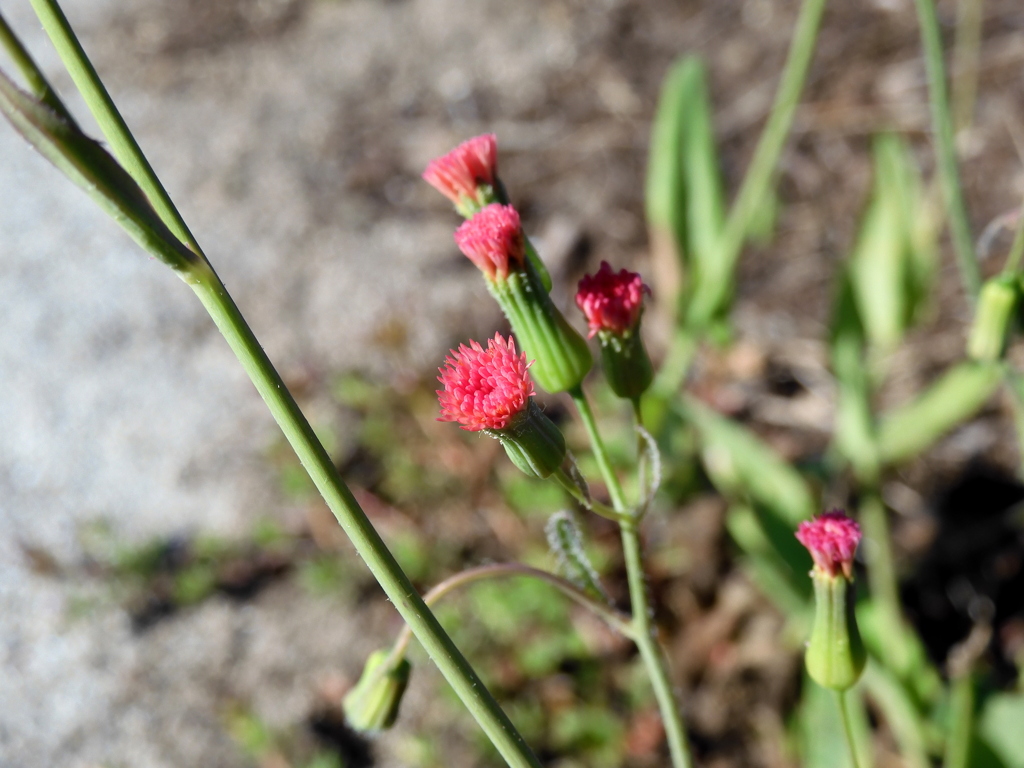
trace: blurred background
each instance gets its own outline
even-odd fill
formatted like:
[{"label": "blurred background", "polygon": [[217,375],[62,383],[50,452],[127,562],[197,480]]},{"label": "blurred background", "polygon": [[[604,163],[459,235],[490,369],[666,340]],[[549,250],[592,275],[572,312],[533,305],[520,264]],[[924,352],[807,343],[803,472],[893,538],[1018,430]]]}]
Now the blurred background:
[{"label": "blurred background", "polygon": [[[642,201],[649,133],[661,80],[678,55],[698,53],[708,65],[716,135],[730,195],[739,184],[773,97],[799,5],[793,0],[480,0],[65,0],[64,9],[153,165],[365,507],[417,584],[425,588],[464,565],[519,559],[551,568],[541,529],[564,499],[519,477],[490,446],[434,421],[433,373],[449,346],[505,328],[481,280],[450,239],[458,217],[418,176],[428,160],[478,132],[498,134],[501,175],[567,306],[577,279],[604,259],[651,275]],[[312,490],[251,385],[191,292],[160,264],[148,258],[4,123],[0,133],[0,766],[458,766],[499,764],[461,707],[419,653],[397,729],[370,743],[343,729],[335,706],[371,650],[391,643],[399,621]],[[904,133],[922,170],[933,169],[926,84],[912,0],[831,2],[780,174],[771,236],[746,251],[740,265],[732,344],[699,353],[689,390],[723,413],[740,418],[790,461],[812,461],[831,437],[835,413],[826,342],[837,271],[852,244],[871,181],[870,136],[888,128]],[[790,766],[791,714],[800,684],[798,648],[780,636],[785,621],[736,567],[722,528],[725,503],[708,489],[680,508],[666,502],[648,524],[652,588],[701,765]],[[660,765],[662,730],[631,647],[539,586],[513,583],[456,597],[442,613],[546,762],[562,766]],[[975,547],[942,548],[985,503],[1002,513],[1024,498],[1012,414],[1003,394],[885,485],[908,605],[938,663],[970,627],[969,599],[989,587],[1000,614],[991,663],[1007,665],[1024,644],[1024,546],[996,523]],[[1024,190],[1024,10],[1017,0],[986,0],[975,109],[956,137],[975,235],[1018,205]],[[961,357],[970,312],[946,242],[929,316],[897,351],[882,401],[900,403]],[[25,0],[4,0],[2,9],[92,135],[98,135]],[[594,522],[594,554],[617,600],[627,599],[613,528]],[[951,42],[958,3],[937,4]],[[666,331],[651,313],[650,346],[663,349]],[[1005,566],[993,578],[974,576],[997,553]],[[993,253],[1004,253],[1010,236],[993,228]]]}]

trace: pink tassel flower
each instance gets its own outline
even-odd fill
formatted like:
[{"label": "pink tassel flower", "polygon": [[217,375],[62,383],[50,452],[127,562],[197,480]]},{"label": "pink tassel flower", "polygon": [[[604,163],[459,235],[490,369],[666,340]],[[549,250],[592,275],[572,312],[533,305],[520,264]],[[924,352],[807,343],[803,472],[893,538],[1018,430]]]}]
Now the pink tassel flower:
[{"label": "pink tassel flower", "polygon": [[438,378],[443,386],[443,390],[437,390],[441,411],[440,421],[458,422],[462,429],[469,431],[496,430],[505,428],[511,420],[528,406],[530,397],[534,395],[534,389],[527,370],[529,366],[525,353],[517,354],[514,341],[495,334],[484,349],[478,342],[470,341],[470,346],[462,345],[447,358]]},{"label": "pink tassel flower", "polygon": [[809,521],[801,522],[795,536],[810,552],[817,569],[833,577],[841,572],[848,580],[852,578],[852,570],[854,554],[861,538],[861,531],[859,525],[842,511],[834,510],[822,514]]},{"label": "pink tassel flower", "polygon": [[624,269],[615,274],[607,262],[603,261],[597,274],[585,276],[579,283],[575,301],[587,319],[590,339],[602,330],[620,336],[635,328],[641,316],[644,293],[651,293],[639,274]]},{"label": "pink tassel flower", "polygon": [[494,187],[497,176],[497,151],[496,136],[492,134],[485,134],[470,139],[457,146],[447,154],[430,161],[421,177],[459,207],[468,199],[479,204],[478,187],[482,185]]},{"label": "pink tassel flower", "polygon": [[525,244],[518,213],[513,207],[495,203],[485,207],[456,230],[454,237],[459,248],[491,281],[506,280],[511,269],[518,269],[523,266],[525,255]]}]

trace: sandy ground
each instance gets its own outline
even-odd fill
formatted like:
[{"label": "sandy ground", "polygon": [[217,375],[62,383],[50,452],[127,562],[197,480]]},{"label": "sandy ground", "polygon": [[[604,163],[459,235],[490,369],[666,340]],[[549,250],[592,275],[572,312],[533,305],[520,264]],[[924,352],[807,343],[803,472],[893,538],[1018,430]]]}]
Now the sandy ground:
[{"label": "sandy ground", "polygon": [[[65,8],[151,160],[275,362],[291,382],[322,382],[333,372],[354,368],[389,377],[430,367],[466,328],[481,336],[496,320],[481,284],[450,243],[455,216],[417,177],[426,161],[465,137],[490,129],[500,134],[504,175],[560,278],[580,255],[626,263],[645,249],[640,202],[647,129],[659,80],[673,56],[690,49],[709,55],[726,175],[735,185],[771,98],[796,7],[794,2],[681,3],[463,2],[456,0],[67,0]],[[143,635],[133,634],[123,610],[108,602],[78,616],[68,606],[103,587],[54,578],[31,569],[25,550],[42,550],[67,567],[81,561],[83,531],[101,521],[122,542],[199,531],[241,536],[258,518],[289,518],[264,458],[276,429],[238,365],[190,292],[167,269],[149,259],[7,127],[0,126],[0,733],[0,766],[132,766],[243,765],[221,722],[225,701],[246,700],[271,724],[295,723],[307,715],[318,679],[341,670],[350,675],[390,615],[346,621],[345,606],[306,602],[285,584],[244,605],[213,600]],[[848,244],[864,187],[866,134],[893,123],[921,139],[927,120],[911,2],[879,1],[856,11],[839,2],[829,14],[795,145],[785,157],[779,244],[745,265],[741,294],[764,297],[738,314],[744,332],[776,344],[790,336],[821,336],[833,270]],[[1020,27],[993,1],[992,45],[967,178],[977,229],[1019,201],[1020,171],[992,174],[1012,154],[1005,124],[1020,123]],[[71,91],[25,0],[8,0],[2,9],[64,91]],[[313,385],[304,406],[315,422],[324,408]],[[956,319],[964,310],[955,298],[942,311]]]}]

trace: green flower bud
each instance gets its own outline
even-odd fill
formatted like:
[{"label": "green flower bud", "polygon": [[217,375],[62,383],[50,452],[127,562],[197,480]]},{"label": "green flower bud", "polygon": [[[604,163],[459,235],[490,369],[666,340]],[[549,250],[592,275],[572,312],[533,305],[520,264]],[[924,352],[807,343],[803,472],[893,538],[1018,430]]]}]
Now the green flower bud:
[{"label": "green flower bud", "polygon": [[396,661],[391,660],[390,650],[378,650],[371,654],[367,661],[359,681],[344,698],[342,704],[347,723],[358,732],[375,732],[390,728],[397,718],[400,702],[406,688],[411,670],[411,664],[403,657]]},{"label": "green flower bud", "polygon": [[815,594],[815,616],[805,658],[808,674],[822,687],[843,691],[853,686],[861,676],[866,660],[866,654],[856,622],[854,610],[853,559],[861,534],[858,524],[838,509],[800,524],[795,536],[810,552],[815,564],[811,573]]},{"label": "green flower bud", "polygon": [[823,687],[843,692],[858,681],[866,662],[866,653],[856,622],[854,613],[855,595],[855,586],[841,574],[831,575],[816,568],[812,573],[815,595],[815,617],[805,659],[807,670],[812,679]]},{"label": "green flower bud", "polygon": [[607,332],[601,332],[597,334],[601,349],[602,364],[606,379],[613,392],[621,398],[636,400],[648,389],[653,380],[653,366],[641,339],[637,328],[620,336]]},{"label": "green flower bud", "polygon": [[527,475],[545,478],[561,466],[566,457],[566,446],[564,438],[560,430],[540,409],[531,397],[526,408],[514,416],[505,428],[483,430],[488,434],[499,439],[513,463]]},{"label": "green flower bud", "polygon": [[1017,281],[1015,277],[999,276],[988,281],[983,285],[979,297],[974,321],[967,346],[968,354],[972,359],[991,362],[1001,358],[1005,350],[1018,297]]},{"label": "green flower bud", "polygon": [[530,255],[530,250],[522,232],[518,213],[510,206],[494,204],[487,206],[459,227],[454,236],[460,249],[484,274],[488,288],[501,307],[512,327],[521,348],[533,361],[532,376],[541,387],[552,393],[569,390],[579,385],[592,366],[593,360],[586,342],[553,304],[542,276]]},{"label": "green flower bud", "polygon": [[653,381],[653,367],[640,336],[640,325],[643,309],[644,294],[651,293],[639,274],[624,269],[615,274],[607,262],[603,262],[596,274],[586,276],[580,281],[575,301],[587,319],[591,337],[597,335],[601,346],[603,369],[611,389],[620,397],[637,401]]}]

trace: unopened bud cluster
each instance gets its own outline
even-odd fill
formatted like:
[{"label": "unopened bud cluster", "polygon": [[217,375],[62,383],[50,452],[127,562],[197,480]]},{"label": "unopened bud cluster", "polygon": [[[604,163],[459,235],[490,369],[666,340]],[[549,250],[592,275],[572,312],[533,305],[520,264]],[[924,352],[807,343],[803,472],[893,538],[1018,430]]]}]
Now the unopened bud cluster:
[{"label": "unopened bud cluster", "polygon": [[[529,474],[545,477],[560,468],[566,457],[564,437],[534,402],[531,378],[550,393],[578,390],[594,361],[585,339],[572,327],[550,298],[550,278],[524,233],[518,212],[511,206],[497,173],[497,149],[495,137],[489,134],[472,138],[429,164],[422,177],[451,201],[465,220],[453,235],[458,248],[481,271],[488,289],[507,317],[518,343],[497,335],[485,347],[473,341],[452,351],[438,377],[443,387],[438,393],[442,420],[458,422],[464,430],[483,432],[499,439],[515,464]],[[599,338],[606,377],[617,396],[637,401],[653,380],[652,365],[639,335],[644,296],[650,292],[638,274],[623,270],[615,274],[606,262],[597,273],[582,280],[575,301],[586,317],[591,336]]]}]

